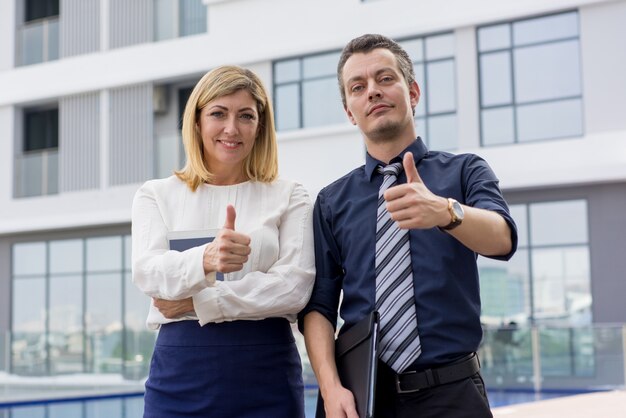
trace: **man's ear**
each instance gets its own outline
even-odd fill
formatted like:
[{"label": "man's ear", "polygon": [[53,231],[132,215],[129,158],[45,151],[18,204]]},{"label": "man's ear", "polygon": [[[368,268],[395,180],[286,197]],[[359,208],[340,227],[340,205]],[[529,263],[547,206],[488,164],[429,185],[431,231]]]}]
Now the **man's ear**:
[{"label": "man's ear", "polygon": [[410,102],[412,107],[415,108],[419,102],[420,97],[421,93],[419,86],[415,80],[413,82],[409,84],[409,90]]}]

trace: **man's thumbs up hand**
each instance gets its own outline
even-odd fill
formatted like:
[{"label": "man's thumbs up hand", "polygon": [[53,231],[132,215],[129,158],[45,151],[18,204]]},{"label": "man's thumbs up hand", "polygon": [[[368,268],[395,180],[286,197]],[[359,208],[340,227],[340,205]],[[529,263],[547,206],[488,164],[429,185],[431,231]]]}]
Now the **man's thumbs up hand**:
[{"label": "man's thumbs up hand", "polygon": [[226,219],[223,227],[212,242],[206,245],[204,253],[203,262],[205,273],[216,272],[229,273],[241,270],[251,251],[250,244],[251,241],[249,236],[235,231],[236,210],[232,205],[228,205],[226,209]]},{"label": "man's thumbs up hand", "polygon": [[407,183],[412,183],[416,182],[419,183],[423,183],[421,178],[417,170],[414,160],[412,152],[406,152],[403,158],[403,165],[407,178]]},{"label": "man's thumbs up hand", "polygon": [[407,184],[400,184],[389,188],[384,194],[387,207],[392,219],[397,222],[400,229],[427,229],[435,227],[439,225],[448,225],[450,216],[447,209],[447,199],[434,194],[427,188],[418,172],[413,156],[411,152],[406,152],[403,158],[403,165],[407,180]]}]

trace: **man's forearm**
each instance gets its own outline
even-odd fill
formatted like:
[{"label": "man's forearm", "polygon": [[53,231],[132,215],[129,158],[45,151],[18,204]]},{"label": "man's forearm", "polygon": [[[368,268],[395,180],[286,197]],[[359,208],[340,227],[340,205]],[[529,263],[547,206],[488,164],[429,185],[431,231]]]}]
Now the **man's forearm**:
[{"label": "man's forearm", "polygon": [[333,389],[336,385],[341,385],[336,366],[334,348],[334,331],[332,326],[328,320],[318,312],[314,311],[307,314],[304,319],[304,334],[307,351],[312,367],[317,379],[323,397],[325,397],[326,392]]},{"label": "man's forearm", "polygon": [[512,245],[511,238],[511,232],[508,224],[502,216],[496,212],[465,206],[464,205],[465,216],[462,225],[448,232],[452,235],[467,247],[473,251],[482,255],[489,256],[505,255],[509,253]]}]

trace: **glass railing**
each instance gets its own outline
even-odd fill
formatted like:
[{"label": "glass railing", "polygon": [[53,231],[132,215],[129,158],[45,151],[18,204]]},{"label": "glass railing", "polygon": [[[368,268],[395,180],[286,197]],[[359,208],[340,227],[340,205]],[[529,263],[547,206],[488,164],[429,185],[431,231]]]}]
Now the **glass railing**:
[{"label": "glass railing", "polygon": [[207,17],[206,12],[207,6],[203,4],[202,0],[156,0],[154,4],[154,41],[160,41],[207,32]]},{"label": "glass railing", "polygon": [[163,178],[171,176],[175,170],[179,170],[184,165],[184,151],[181,136],[175,134],[171,135],[160,135],[155,137],[154,148],[154,178]]},{"label": "glass railing", "polygon": [[[625,388],[626,325],[596,325],[583,328],[560,328],[544,327],[522,328],[486,328],[484,341],[479,350],[483,376],[489,390],[558,391],[589,391]],[[0,387],[10,392],[15,385],[22,391],[31,386],[40,393],[46,389],[49,379],[54,378],[54,386],[49,388],[57,393],[64,387],[76,389],[80,384],[93,390],[105,388],[109,390],[141,390],[143,381],[147,376],[156,333],[148,330],[126,330],[123,339],[118,329],[108,333],[87,333],[83,340],[73,339],[68,335],[45,339],[40,335],[19,333],[0,335]],[[307,356],[303,338],[294,325],[293,330],[302,360],[305,387],[311,391],[316,390],[316,381]],[[77,344],[72,350],[72,340]],[[80,356],[70,356],[78,351]]]},{"label": "glass railing", "polygon": [[20,58],[19,63],[22,65],[29,65],[59,59],[59,17],[48,18],[26,23],[19,29],[18,38],[21,41],[20,46]]},{"label": "glass railing", "polygon": [[85,333],[81,330],[44,334],[40,332],[14,332],[11,336],[7,336],[3,346],[5,351],[4,359],[5,370],[16,376],[29,377],[54,376],[66,376],[74,374],[116,375],[125,380],[140,381],[148,375],[149,365],[155,341],[156,333],[146,329],[137,330],[131,329],[122,330],[119,326],[114,329],[103,329],[96,332]]},{"label": "glass railing", "polygon": [[523,327],[485,328],[483,343],[479,351],[482,367],[482,373],[488,387],[508,389],[557,390],[570,390],[577,391],[600,390],[625,386],[626,378],[625,360],[626,354],[626,327],[622,325],[596,325],[586,327]]},{"label": "glass railing", "polygon": [[16,157],[15,162],[15,197],[21,197],[38,196],[58,193],[58,150],[52,150],[29,152]]}]

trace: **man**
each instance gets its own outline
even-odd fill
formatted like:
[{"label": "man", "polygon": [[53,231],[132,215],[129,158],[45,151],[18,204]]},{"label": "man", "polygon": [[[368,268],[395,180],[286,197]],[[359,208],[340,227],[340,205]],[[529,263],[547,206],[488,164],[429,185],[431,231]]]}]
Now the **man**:
[{"label": "man", "polygon": [[341,314],[346,330],[374,310],[380,311],[381,335],[376,393],[376,418],[399,417],[492,417],[475,353],[482,338],[478,274],[476,254],[504,260],[510,259],[517,246],[516,228],[498,186],[498,180],[485,161],[472,154],[458,155],[428,150],[416,133],[413,113],[420,97],[410,58],[397,43],[381,35],[365,35],[351,41],[343,50],[338,67],[338,77],[344,108],[350,121],[361,130],[367,150],[366,163],[323,189],[318,196],[314,212],[315,249],[317,274],[312,299],[299,316],[312,366],[317,378],[328,418],[357,418],[353,394],[340,384],[334,357],[334,335],[341,291],[343,295]]}]

